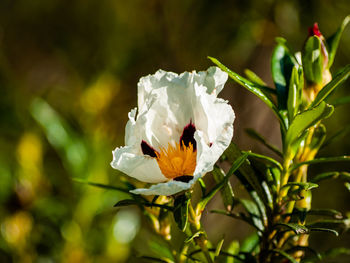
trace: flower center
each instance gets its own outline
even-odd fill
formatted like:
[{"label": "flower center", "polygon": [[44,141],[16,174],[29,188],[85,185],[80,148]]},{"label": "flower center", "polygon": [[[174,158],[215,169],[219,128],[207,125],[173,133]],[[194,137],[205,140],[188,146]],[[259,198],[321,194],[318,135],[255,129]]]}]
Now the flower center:
[{"label": "flower center", "polygon": [[193,144],[190,142],[187,147],[183,142],[181,147],[179,143],[176,143],[175,147],[169,144],[167,149],[163,148],[160,149],[160,152],[156,152],[156,159],[160,169],[165,177],[171,179],[182,176],[193,176],[194,171],[196,166],[196,159],[197,151],[193,149]]}]

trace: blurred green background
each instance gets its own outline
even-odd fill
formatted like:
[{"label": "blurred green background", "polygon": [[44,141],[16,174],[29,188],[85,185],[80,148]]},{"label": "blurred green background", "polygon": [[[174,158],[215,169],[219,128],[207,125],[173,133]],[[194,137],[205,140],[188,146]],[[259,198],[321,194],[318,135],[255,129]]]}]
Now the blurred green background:
[{"label": "blurred green background", "polygon": [[[248,0],[244,1],[144,0],[117,1],[97,0],[0,0],[0,233],[0,262],[142,262],[136,257],[141,254],[156,256],[162,253],[157,244],[158,240],[136,208],[114,209],[113,205],[128,195],[113,191],[96,188],[72,181],[72,177],[119,186],[123,178],[109,164],[112,158],[111,151],[124,143],[124,131],[128,111],[136,105],[138,79],[159,69],[177,72],[205,69],[211,65],[207,55],[216,57],[237,72],[242,73],[245,68],[250,68],[271,84],[269,59],[277,36],[285,37],[294,51],[300,50],[307,35],[307,28],[317,20],[324,35],[328,36],[336,30],[344,17],[350,13],[349,0],[271,1]],[[221,96],[230,101],[236,113],[234,141],[242,148],[265,153],[265,149],[257,145],[245,135],[244,128],[255,128],[273,142],[280,145],[278,125],[270,111],[256,98],[229,81]],[[341,181],[326,183],[314,192],[314,205],[317,209],[330,207],[346,213],[350,208],[350,194]],[[241,240],[252,230],[223,216],[206,213],[203,219],[210,238],[215,243],[224,233],[227,241],[235,239]],[[339,239],[330,234],[316,235],[311,240],[312,247],[323,250],[335,245],[350,247],[350,234],[345,232]],[[349,106],[341,106],[327,123],[328,133],[333,134],[350,122]],[[333,72],[350,62],[350,30],[348,27],[342,37]],[[326,156],[350,154],[350,140],[346,136],[319,153]],[[350,170],[349,166],[336,164],[312,168],[311,175],[328,169]],[[337,97],[350,95],[349,80],[339,90]],[[218,198],[211,203],[212,207],[221,206]],[[349,262],[349,258],[343,257],[335,262]]]}]

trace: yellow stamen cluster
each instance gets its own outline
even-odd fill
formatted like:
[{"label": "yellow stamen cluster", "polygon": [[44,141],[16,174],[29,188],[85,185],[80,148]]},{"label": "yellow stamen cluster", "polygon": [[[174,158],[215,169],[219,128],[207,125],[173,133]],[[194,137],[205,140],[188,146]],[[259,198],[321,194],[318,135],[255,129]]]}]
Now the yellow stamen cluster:
[{"label": "yellow stamen cluster", "polygon": [[188,147],[183,144],[182,147],[177,142],[175,146],[169,144],[167,149],[163,148],[158,152],[156,153],[157,157],[157,161],[160,169],[165,177],[172,179],[177,177],[186,175],[188,176],[192,176],[194,172],[196,165],[196,151],[193,150],[193,146],[190,142]]}]

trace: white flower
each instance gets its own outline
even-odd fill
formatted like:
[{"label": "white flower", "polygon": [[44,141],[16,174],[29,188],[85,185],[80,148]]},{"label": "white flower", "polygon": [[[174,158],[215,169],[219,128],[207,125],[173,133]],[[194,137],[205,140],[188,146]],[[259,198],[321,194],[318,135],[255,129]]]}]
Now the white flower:
[{"label": "white flower", "polygon": [[113,159],[111,166],[138,180],[149,183],[158,183],[147,189],[137,189],[130,191],[137,194],[152,195],[171,195],[189,189],[201,177],[213,169],[215,163],[230,143],[233,135],[233,123],[235,116],[231,106],[224,100],[216,97],[223,88],[228,76],[217,67],[210,67],[206,72],[185,72],[179,75],[174,73],[158,70],[155,74],[141,78],[138,84],[138,115],[137,108],[130,111],[129,118],[126,128],[125,142],[126,146],[117,148],[113,152]]}]

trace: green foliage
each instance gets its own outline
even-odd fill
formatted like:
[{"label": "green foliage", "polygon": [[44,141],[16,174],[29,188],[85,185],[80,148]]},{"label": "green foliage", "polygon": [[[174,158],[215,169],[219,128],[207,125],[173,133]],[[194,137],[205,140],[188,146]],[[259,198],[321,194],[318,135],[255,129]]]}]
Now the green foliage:
[{"label": "green foliage", "polygon": [[287,107],[287,102],[289,94],[288,90],[290,85],[290,80],[292,76],[292,72],[294,67],[296,63],[289,50],[286,46],[286,40],[278,37],[277,41],[278,43],[275,48],[272,55],[271,62],[271,71],[273,80],[276,88],[278,101],[278,106],[280,110],[285,110]]},{"label": "green foliage", "polygon": [[323,75],[324,65],[326,59],[322,45],[323,45],[320,38],[316,36],[310,36],[306,42],[303,52],[302,60],[304,72],[306,80],[312,83],[316,83],[318,84],[322,83],[323,79]]}]

